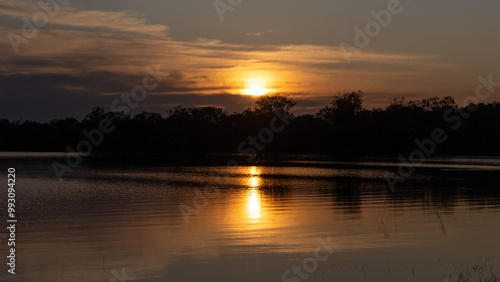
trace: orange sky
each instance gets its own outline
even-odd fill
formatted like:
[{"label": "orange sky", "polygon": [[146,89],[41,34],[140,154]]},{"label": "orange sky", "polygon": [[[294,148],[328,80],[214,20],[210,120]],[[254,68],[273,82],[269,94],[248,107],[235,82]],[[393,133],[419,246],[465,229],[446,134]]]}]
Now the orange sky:
[{"label": "orange sky", "polygon": [[[232,111],[252,106],[254,98],[247,95],[269,92],[280,92],[288,94],[299,102],[294,111],[314,113],[327,104],[333,94],[345,90],[361,90],[365,92],[365,107],[386,106],[390,98],[403,95],[410,98],[453,95],[459,101],[474,91],[478,75],[500,77],[500,68],[494,60],[500,41],[491,37],[499,20],[488,15],[500,4],[480,0],[474,5],[448,3],[444,6],[428,1],[418,3],[401,2],[402,12],[392,16],[392,22],[347,62],[339,45],[343,42],[353,45],[356,33],[353,28],[362,27],[374,19],[370,12],[386,9],[388,0],[353,4],[343,1],[334,4],[316,0],[307,5],[292,0],[280,10],[278,6],[262,8],[265,2],[244,3],[225,13],[223,22],[209,1],[205,7],[178,1],[168,2],[156,1],[140,5],[135,1],[120,1],[121,4],[75,1],[60,6],[59,11],[49,18],[48,24],[37,29],[37,35],[13,48],[9,34],[22,35],[23,17],[30,19],[43,9],[34,1],[3,0],[0,5],[0,94],[4,102],[0,110],[0,118],[45,120],[75,114],[80,117],[95,106],[109,107],[110,102],[140,84],[145,74],[145,67],[158,65],[166,75],[165,82],[151,93],[138,109],[161,112],[179,104],[189,106],[216,105]],[[25,113],[12,110],[12,104],[27,108]],[[447,8],[454,13],[445,15],[438,13]],[[487,42],[477,42],[482,36]]]}]

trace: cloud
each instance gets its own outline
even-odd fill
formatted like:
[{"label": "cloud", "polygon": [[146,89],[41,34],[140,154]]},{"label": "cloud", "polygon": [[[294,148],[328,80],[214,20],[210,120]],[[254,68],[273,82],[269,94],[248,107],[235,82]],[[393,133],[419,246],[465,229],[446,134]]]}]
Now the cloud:
[{"label": "cloud", "polygon": [[[126,75],[122,76],[112,73],[90,73],[83,77],[74,76],[70,74],[34,74],[0,75],[0,118],[31,120],[46,121],[56,118],[74,117],[81,119],[94,107],[102,107],[109,110],[112,102],[123,94],[129,93],[134,84],[139,84],[142,80]],[[203,93],[208,89],[198,88],[190,88],[182,83],[183,77],[169,76],[158,90],[149,92],[146,100],[140,104],[132,113],[138,113],[142,111],[157,112],[165,115],[167,110],[179,105],[190,107],[209,105],[217,106],[225,109],[230,112],[242,110],[254,104],[255,97],[225,93],[208,95]],[[101,95],[104,91],[107,95]]]},{"label": "cloud", "polygon": [[275,31],[273,30],[266,30],[268,31],[263,31],[259,32],[251,33],[250,32],[245,34],[245,36],[262,36],[266,34],[272,33]]},{"label": "cloud", "polygon": [[[94,11],[83,11],[79,10],[75,7],[67,5],[61,5],[56,15],[49,19],[50,24],[60,25],[70,27],[88,28],[127,33],[154,36],[165,36],[168,27],[163,25],[147,23],[147,20],[141,18],[132,11],[116,12]],[[31,20],[34,14],[43,10],[41,6],[36,2],[24,0],[8,0],[0,4],[0,14],[10,17],[19,18],[25,17]],[[50,7],[51,10],[56,11],[53,7]]]},{"label": "cloud", "polygon": [[[443,62],[439,56],[415,54],[388,54],[363,52],[352,56],[353,61],[349,64],[345,62],[343,53],[337,46],[303,45],[256,45],[227,43],[219,40],[202,38],[190,41],[180,41],[166,35],[167,26],[151,24],[131,12],[82,11],[75,7],[67,5],[61,8],[61,12],[51,19],[51,26],[40,30],[38,35],[26,44],[19,45],[20,53],[15,55],[6,34],[21,31],[7,28],[0,29],[0,70],[0,97],[5,101],[16,102],[19,107],[26,106],[30,113],[24,113],[26,117],[46,119],[68,113],[83,113],[93,106],[108,106],[111,98],[130,91],[135,86],[141,84],[147,66],[160,65],[161,71],[171,73],[163,84],[155,90],[143,104],[148,109],[157,109],[176,104],[199,105],[217,105],[233,110],[246,108],[253,105],[253,97],[240,95],[250,80],[263,81],[272,92],[287,93],[300,100],[297,109],[307,113],[326,104],[328,95],[347,88],[352,88],[382,93],[414,93],[432,84],[437,72],[445,71],[451,74],[458,69],[455,65]],[[5,1],[0,4],[0,14],[12,17],[30,16],[41,9],[35,2],[21,1]],[[15,117],[21,115],[8,106],[3,106],[0,112]]]}]

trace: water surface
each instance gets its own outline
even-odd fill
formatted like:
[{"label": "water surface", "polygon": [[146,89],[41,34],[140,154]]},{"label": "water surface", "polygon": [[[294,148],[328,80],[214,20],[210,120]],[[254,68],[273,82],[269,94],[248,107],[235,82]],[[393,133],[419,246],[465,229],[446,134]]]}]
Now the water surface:
[{"label": "water surface", "polygon": [[[499,169],[499,159],[463,158],[435,159],[416,169],[417,173],[391,193],[384,178],[385,172],[394,172],[398,163],[385,160],[369,160],[361,162],[298,161],[262,162],[249,166],[185,166],[83,165],[59,182],[50,167],[52,159],[46,156],[22,156],[15,159],[10,156],[0,160],[5,172],[1,176],[1,181],[6,184],[6,171],[10,165],[17,169],[18,231],[16,281],[120,281],[115,274],[124,272],[138,281],[443,281],[462,276],[461,281],[487,281],[498,274],[500,247],[498,241],[500,214]],[[331,243],[331,253],[323,252],[327,259],[308,266],[317,269],[303,276],[291,274],[283,276],[284,272],[314,256],[315,249],[320,245],[318,239]],[[207,183],[226,184],[221,189],[211,191],[211,197],[199,197]],[[182,214],[182,209],[193,212],[189,217]],[[7,251],[6,243],[2,240],[2,250]],[[8,277],[5,270],[1,277]]]}]

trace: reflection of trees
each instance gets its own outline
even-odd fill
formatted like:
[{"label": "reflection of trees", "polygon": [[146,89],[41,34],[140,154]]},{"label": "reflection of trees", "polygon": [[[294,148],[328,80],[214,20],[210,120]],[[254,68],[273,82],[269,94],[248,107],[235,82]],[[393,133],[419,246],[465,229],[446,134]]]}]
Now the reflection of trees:
[{"label": "reflection of trees", "polygon": [[356,219],[360,218],[361,214],[361,210],[362,204],[361,197],[363,192],[361,186],[362,181],[353,180],[351,181],[347,180],[341,181],[343,180],[331,182],[330,188],[327,191],[331,197],[333,205],[333,209],[340,212],[348,218],[345,219]]},{"label": "reflection of trees", "polygon": [[426,210],[435,211],[441,211],[445,213],[453,213],[458,201],[465,200],[468,204],[496,206],[500,206],[500,191],[497,184],[500,183],[500,173],[493,171],[442,171],[426,170],[421,172],[413,178],[408,179],[405,183],[398,184],[397,193],[390,195],[389,199],[396,208],[399,203],[407,206],[420,207]]},{"label": "reflection of trees", "polygon": [[289,187],[287,184],[287,182],[275,177],[270,176],[265,179],[259,189],[270,205],[281,208],[286,207],[291,199],[291,195]]},{"label": "reflection of trees", "polygon": [[422,210],[428,219],[437,223],[443,235],[447,235],[446,228],[446,221],[451,220],[455,220],[455,211],[458,204],[470,206],[470,211],[480,212],[481,210],[492,209],[498,209],[500,206],[500,192],[498,188],[498,183],[500,183],[500,175],[496,172],[474,171],[434,171],[428,170],[421,173],[413,179],[408,180],[399,186],[396,193],[387,192],[387,199],[383,207],[379,212],[377,223],[379,227],[379,231],[384,233],[387,239],[391,232],[397,232],[397,222],[405,210],[412,209]]}]

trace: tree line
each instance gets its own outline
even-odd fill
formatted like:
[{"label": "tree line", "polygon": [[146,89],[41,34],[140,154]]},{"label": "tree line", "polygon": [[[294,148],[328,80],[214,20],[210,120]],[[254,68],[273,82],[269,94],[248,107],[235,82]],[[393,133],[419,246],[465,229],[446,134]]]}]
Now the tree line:
[{"label": "tree line", "polygon": [[254,106],[239,113],[229,113],[220,108],[211,106],[189,108],[178,106],[162,115],[158,113],[143,112],[133,116],[120,112],[110,112],[96,107],[81,120],[70,117],[46,122],[0,120],[0,151],[65,152],[68,145],[73,147],[87,137],[81,132],[99,127],[99,123],[104,119],[111,120],[114,129],[93,151],[94,153],[193,154],[218,153],[238,153],[237,146],[251,135],[257,135],[262,128],[267,127],[277,111],[290,121],[260,153],[269,154],[302,154],[376,156],[405,154],[415,149],[415,139],[429,138],[435,128],[445,129],[448,139],[436,149],[439,155],[498,155],[500,151],[500,105],[496,102],[457,106],[452,97],[408,100],[402,97],[393,99],[386,108],[367,109],[363,107],[363,91],[338,93],[328,105],[315,114],[296,115],[291,112],[296,102],[282,94],[271,94],[259,97]]}]

